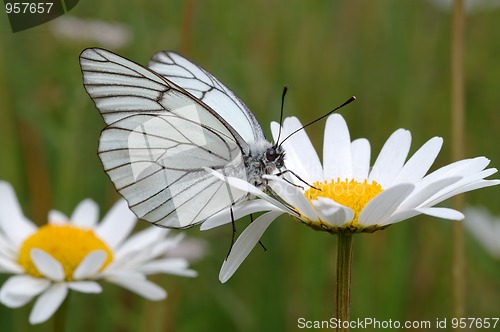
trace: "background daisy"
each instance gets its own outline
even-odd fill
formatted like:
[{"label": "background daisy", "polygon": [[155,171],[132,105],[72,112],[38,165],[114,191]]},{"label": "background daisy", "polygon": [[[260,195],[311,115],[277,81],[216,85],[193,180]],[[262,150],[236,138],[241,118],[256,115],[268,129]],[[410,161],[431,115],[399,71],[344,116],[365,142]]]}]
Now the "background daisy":
[{"label": "background daisy", "polygon": [[491,255],[497,259],[500,259],[500,218],[491,214],[487,209],[480,207],[467,206],[465,212],[466,217],[464,220],[464,226],[475,238]]},{"label": "background daisy", "polygon": [[174,249],[182,241],[183,235],[169,236],[169,230],[151,227],[129,236],[136,223],[136,219],[123,200],[117,202],[98,224],[98,205],[88,198],[80,203],[69,218],[59,211],[54,210],[49,213],[48,224],[38,227],[24,216],[11,186],[5,182],[0,182],[0,272],[13,274],[0,288],[0,302],[8,307],[15,308],[23,306],[38,296],[29,318],[30,323],[35,324],[43,322],[52,316],[67,296],[69,290],[86,293],[99,293],[103,290],[97,281],[101,279],[116,284],[153,301],[162,300],[168,295],[162,288],[147,279],[146,275],[163,273],[191,277],[196,276],[196,272],[188,268],[188,262],[185,258],[165,257],[169,250]]}]

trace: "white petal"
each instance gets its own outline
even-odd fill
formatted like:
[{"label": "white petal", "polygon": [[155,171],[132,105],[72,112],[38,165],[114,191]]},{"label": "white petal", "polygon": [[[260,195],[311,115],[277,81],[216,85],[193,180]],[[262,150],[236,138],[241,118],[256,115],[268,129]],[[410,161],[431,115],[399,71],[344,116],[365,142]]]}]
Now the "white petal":
[{"label": "white petal", "polygon": [[62,265],[55,259],[51,255],[44,251],[36,248],[31,250],[30,255],[31,258],[38,271],[43,275],[48,278],[55,281],[60,281],[64,280],[65,274]]},{"label": "white petal", "polygon": [[370,167],[370,152],[371,154],[370,144],[367,139],[362,138],[354,140],[351,144],[352,168],[353,172],[352,177],[357,181],[362,181],[368,178],[369,171]]},{"label": "white petal", "polygon": [[[273,138],[273,142],[276,142],[281,133],[281,124],[278,123],[274,121],[273,120],[270,124],[271,133]],[[281,136],[279,139],[282,141]]]},{"label": "white petal", "polygon": [[[177,246],[182,238],[182,234],[172,237],[165,237],[169,230],[151,227],[140,232],[133,236],[116,252],[114,261],[106,267],[105,271],[117,271],[125,269],[139,269],[144,263],[165,255],[173,248]],[[155,234],[152,230],[159,231],[159,238],[157,233]],[[151,233],[156,237],[150,237]]]},{"label": "white petal", "polygon": [[417,186],[410,196],[401,204],[398,210],[413,209],[419,206],[431,197],[440,191],[449,186],[461,180],[461,177],[455,176],[441,179],[431,183],[425,187],[422,188]]},{"label": "white petal", "polygon": [[[225,177],[221,174],[209,168],[203,168],[208,172],[218,178],[228,183],[232,187],[265,200],[276,206],[284,211],[290,210],[281,203],[275,199],[266,194],[259,189],[247,182],[241,179],[233,177]],[[265,178],[270,179],[274,179],[278,177],[274,176],[266,176]]]},{"label": "white petal", "polygon": [[489,165],[490,161],[488,158],[482,157],[477,157],[475,158],[464,160],[468,162],[463,165],[464,166],[454,168],[453,171],[458,172],[460,172],[461,175],[465,175],[474,174],[483,170]]},{"label": "white petal", "polygon": [[32,297],[37,295],[44,291],[49,286],[51,282],[49,280],[42,278],[36,278],[29,275],[17,275],[11,277],[3,284],[2,288],[2,292],[10,293],[15,295],[19,295],[30,296]]},{"label": "white petal", "polygon": [[107,274],[111,273],[124,271],[135,270],[137,266],[143,263],[145,258],[148,254],[146,250],[136,251],[129,252],[125,255],[118,258],[115,255],[115,259],[109,264],[106,267],[103,271],[98,273],[98,275]]},{"label": "white petal", "polygon": [[474,190],[482,188],[486,188],[492,186],[498,185],[500,184],[500,180],[496,179],[494,180],[479,180],[469,184],[459,189],[461,191],[458,193],[463,193]]},{"label": "white petal", "polygon": [[84,279],[94,275],[99,271],[105,262],[107,258],[107,253],[103,250],[95,250],[86,255],[86,256],[80,263],[74,271],[73,274],[73,280],[79,280]]},{"label": "white petal", "polygon": [[38,298],[32,310],[28,321],[32,324],[36,324],[41,323],[49,319],[55,312],[60,306],[66,297],[68,290],[67,286],[63,283],[57,283],[52,285],[49,289]]},{"label": "white petal", "polygon": [[50,210],[48,214],[48,222],[51,224],[61,225],[62,224],[67,224],[70,220],[65,214],[59,211],[55,210]]},{"label": "white petal", "polygon": [[360,213],[358,221],[360,225],[368,226],[375,225],[382,225],[386,219],[387,219],[395,212],[398,207],[412,192],[415,186],[412,184],[399,184],[382,192],[371,200]]},{"label": "white petal", "polygon": [[322,221],[332,226],[336,226],[340,227],[347,222],[352,221],[354,217],[354,212],[349,208],[341,205],[330,199],[322,197],[318,197],[319,199],[311,201],[317,213]]},{"label": "white petal", "polygon": [[77,281],[73,282],[68,282],[67,284],[68,288],[82,293],[100,293],[102,292],[102,288],[97,282],[93,281]]},{"label": "white petal", "polygon": [[352,166],[351,143],[349,130],[343,117],[339,114],[333,114],[326,120],[323,148],[323,159],[324,179],[335,179],[340,178],[341,180],[352,178]]},{"label": "white petal", "polygon": [[399,208],[391,217],[385,220],[382,224],[384,225],[388,225],[397,223],[401,221],[409,219],[420,214],[420,212],[419,212],[414,209],[407,210],[403,210],[399,211]]},{"label": "white petal", "polygon": [[[316,212],[315,212],[310,203],[305,196],[302,190],[287,182],[276,177],[274,177],[270,184],[271,188],[278,194],[278,196],[300,212],[304,217],[310,220],[316,220],[317,218]],[[283,211],[291,214],[295,214],[293,211],[286,207]]]},{"label": "white petal", "polygon": [[417,208],[416,210],[421,213],[427,215],[444,219],[455,220],[460,220],[464,219],[464,215],[460,212],[449,208],[437,207],[433,207],[431,208]]},{"label": "white petal", "polygon": [[500,180],[478,180],[460,187],[448,192],[442,196],[438,196],[431,202],[426,202],[421,205],[432,206],[438,204],[443,201],[449,198],[457,195],[463,193],[471,191],[496,185],[500,184]]},{"label": "white petal", "polygon": [[0,299],[0,303],[1,303],[10,308],[17,308],[21,307],[25,305],[33,299],[33,297],[29,296],[18,295],[7,293],[5,293]]},{"label": "white petal", "polygon": [[482,157],[461,160],[447,165],[440,168],[426,176],[418,184],[418,186],[425,186],[432,182],[434,182],[444,177],[459,176],[463,177],[472,174],[476,173],[482,170],[488,165],[490,161],[486,158]]},{"label": "white petal", "polygon": [[[184,240],[186,233],[179,233],[174,236],[169,236],[171,237],[165,235],[162,239],[158,241],[152,246],[151,246],[149,251],[151,252],[149,260],[154,258],[168,254],[167,251],[169,252],[174,249],[179,247]],[[165,234],[170,234],[169,232]]]},{"label": "white petal", "polygon": [[219,279],[223,284],[231,277],[251,251],[269,226],[281,213],[276,212],[269,212],[262,215],[249,225],[238,238],[231,250],[229,255],[223,264],[219,275]]},{"label": "white petal", "polygon": [[4,257],[5,259],[9,259],[13,261],[17,261],[18,254],[19,248],[14,245],[4,234],[0,229],[0,257]]},{"label": "white petal", "polygon": [[188,277],[197,277],[197,272],[188,268],[188,264],[187,260],[179,258],[166,258],[148,262],[144,264],[138,268],[139,271],[148,274],[156,274],[160,273],[176,275]]},{"label": "white petal", "polygon": [[120,276],[116,275],[112,277],[107,277],[106,280],[112,283],[116,284],[148,299],[153,301],[157,301],[165,299],[168,296],[165,290],[159,286],[143,278],[137,278],[129,276],[122,275]]},{"label": "white petal", "polygon": [[161,256],[165,256],[171,249],[173,245],[174,245],[170,239],[165,239],[167,240],[157,242],[143,248],[131,251],[124,255],[120,255],[120,257],[116,259],[110,264],[106,268],[104,272],[114,271],[133,270],[140,270],[143,265]]},{"label": "white petal", "polygon": [[150,226],[145,229],[138,232],[129,238],[119,247],[115,253],[115,260],[127,259],[127,255],[131,253],[143,250],[147,250],[147,248],[164,238],[169,232],[169,230],[153,226]]},{"label": "white petal", "polygon": [[9,273],[18,274],[24,272],[24,269],[19,265],[15,262],[9,259],[0,256],[0,273]]},{"label": "white petal", "polygon": [[369,176],[369,182],[375,180],[385,189],[389,187],[397,176],[402,168],[408,154],[411,142],[411,135],[409,131],[402,129],[398,129],[391,135],[384,145],[374,164]]},{"label": "white petal", "polygon": [[0,290],[0,302],[9,307],[18,307],[22,306],[31,300],[31,299],[47,289],[50,285],[50,281],[42,278],[35,278],[27,275],[11,276],[2,286]]},{"label": "white petal", "polygon": [[[276,206],[264,200],[260,199],[251,200],[243,201],[238,203],[232,207],[234,220],[237,220],[245,216],[255,213],[265,211],[281,211]],[[221,211],[211,217],[204,222],[200,227],[202,231],[214,228],[231,222],[231,208],[229,208]]]},{"label": "white petal", "polygon": [[423,178],[434,162],[442,146],[443,140],[441,137],[434,137],[428,141],[408,160],[397,177],[394,181],[394,183],[413,183]]},{"label": "white petal", "polygon": [[94,228],[97,223],[99,214],[99,208],[96,202],[90,199],[85,199],[78,204],[71,216],[71,223],[77,226],[84,228]]},{"label": "white petal", "polygon": [[488,176],[496,172],[496,169],[488,169],[478,173],[467,176],[453,184],[442,190],[421,205],[431,206],[435,205],[453,196],[469,191],[481,188],[498,184],[498,180],[482,180],[483,178]]},{"label": "white petal", "polygon": [[118,278],[119,279],[123,278],[127,279],[142,280],[147,280],[146,275],[136,270],[116,270],[112,271],[107,269],[100,273],[99,278],[103,278],[107,280],[111,278],[112,279]]},{"label": "white petal", "polygon": [[123,240],[129,235],[136,223],[137,219],[135,215],[130,210],[125,200],[121,199],[112,207],[100,223],[96,228],[96,233],[113,249],[120,245]]},{"label": "white petal", "polygon": [[[305,130],[300,130],[284,142],[283,146],[286,152],[285,164],[287,168],[292,170],[303,179],[306,183],[312,183],[315,181],[323,179],[323,170],[321,166],[320,160]],[[302,127],[302,125],[296,117],[288,117],[284,120],[283,127],[283,131],[281,135],[281,141],[287,137],[296,130]]]},{"label": "white petal", "polygon": [[166,256],[169,257],[176,257],[185,259],[189,262],[194,262],[199,260],[205,256],[209,250],[209,246],[208,242],[199,238],[186,238],[176,246],[171,248],[168,252]]},{"label": "white petal", "polygon": [[37,230],[36,225],[26,218],[23,213],[12,186],[8,183],[0,180],[0,229],[3,229],[6,235],[17,247],[30,235]]}]

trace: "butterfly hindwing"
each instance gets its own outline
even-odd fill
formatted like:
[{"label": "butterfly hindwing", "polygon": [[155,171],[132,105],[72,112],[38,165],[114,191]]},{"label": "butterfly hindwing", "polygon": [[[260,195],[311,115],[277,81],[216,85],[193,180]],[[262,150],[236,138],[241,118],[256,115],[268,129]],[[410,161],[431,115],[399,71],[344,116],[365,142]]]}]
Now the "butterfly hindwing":
[{"label": "butterfly hindwing", "polygon": [[216,112],[237,131],[246,142],[258,141],[266,139],[260,125],[253,114],[238,96],[207,71],[177,53],[173,52],[162,51],[153,55],[148,65],[149,68],[188,91],[194,96],[203,102]]}]

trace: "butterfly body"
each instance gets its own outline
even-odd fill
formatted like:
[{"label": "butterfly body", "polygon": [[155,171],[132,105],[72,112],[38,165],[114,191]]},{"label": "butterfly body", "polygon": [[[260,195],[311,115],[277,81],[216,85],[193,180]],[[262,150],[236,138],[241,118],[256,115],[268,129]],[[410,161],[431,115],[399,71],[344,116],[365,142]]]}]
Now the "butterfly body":
[{"label": "butterfly body", "polygon": [[284,153],[282,148],[278,146],[274,146],[266,140],[262,140],[250,143],[250,150],[248,154],[244,156],[244,162],[247,174],[247,181],[259,189],[266,190],[266,182],[261,175],[266,174],[272,174],[276,171],[284,167]]},{"label": "butterfly body", "polygon": [[158,52],[152,58],[147,68],[103,49],[92,48],[84,50],[80,56],[85,88],[101,113],[106,124],[99,141],[98,154],[108,175],[118,191],[127,201],[131,209],[138,217],[157,225],[172,228],[188,228],[200,223],[216,213],[238,202],[250,198],[247,192],[232,188],[205,170],[209,167],[225,176],[237,177],[264,189],[266,182],[262,175],[271,174],[283,167],[284,152],[281,147],[267,141],[261,127],[246,105],[230,90],[207,71],[174,52]]}]

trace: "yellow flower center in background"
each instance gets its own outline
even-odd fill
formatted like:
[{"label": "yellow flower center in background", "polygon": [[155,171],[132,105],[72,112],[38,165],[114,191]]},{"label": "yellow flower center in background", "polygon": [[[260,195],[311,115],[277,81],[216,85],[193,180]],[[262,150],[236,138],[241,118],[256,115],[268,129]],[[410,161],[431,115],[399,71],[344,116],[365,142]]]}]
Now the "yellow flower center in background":
[{"label": "yellow flower center in background", "polygon": [[351,208],[354,213],[354,217],[349,226],[353,230],[357,228],[359,215],[371,199],[372,199],[383,191],[382,186],[375,181],[368,183],[366,179],[362,182],[346,179],[342,181],[338,177],[337,180],[319,182],[315,182],[312,184],[313,188],[308,189],[304,194],[308,200],[315,200],[319,197],[329,198],[342,205]]},{"label": "yellow flower center in background", "polygon": [[64,270],[66,281],[72,281],[74,271],[85,257],[91,252],[95,250],[104,250],[107,254],[107,259],[102,268],[102,269],[113,260],[113,253],[109,247],[99,238],[96,235],[92,229],[85,229],[70,225],[56,225],[48,224],[39,228],[39,230],[26,239],[23,243],[19,252],[18,263],[25,269],[26,273],[36,277],[42,277],[42,275],[37,269],[33,263],[30,256],[31,250],[35,248],[40,249],[48,253],[61,264]]}]

